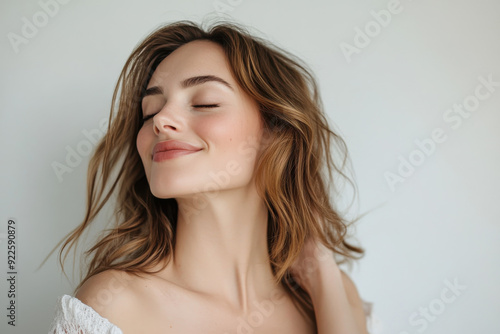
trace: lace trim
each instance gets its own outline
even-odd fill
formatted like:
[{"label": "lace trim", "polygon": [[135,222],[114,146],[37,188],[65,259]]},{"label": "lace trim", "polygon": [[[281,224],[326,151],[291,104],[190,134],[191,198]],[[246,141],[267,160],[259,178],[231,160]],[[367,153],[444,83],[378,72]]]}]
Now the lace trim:
[{"label": "lace trim", "polygon": [[123,334],[123,332],[115,325],[111,323],[108,319],[104,318],[92,308],[85,304],[75,297],[66,294],[58,298],[55,310],[55,316],[48,334]]}]

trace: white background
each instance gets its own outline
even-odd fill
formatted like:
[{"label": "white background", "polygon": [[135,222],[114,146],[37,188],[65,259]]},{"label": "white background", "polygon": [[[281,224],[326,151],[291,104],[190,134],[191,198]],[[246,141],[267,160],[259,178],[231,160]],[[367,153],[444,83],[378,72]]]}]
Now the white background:
[{"label": "white background", "polygon": [[[357,241],[368,251],[350,273],[363,299],[374,303],[375,333],[500,333],[499,241],[500,231],[500,150],[500,87],[496,87],[458,127],[442,118],[453,105],[471,101],[481,76],[500,83],[500,2],[492,0],[401,0],[399,13],[391,15],[391,21],[377,33],[373,11],[386,10],[390,1],[306,1],[220,0],[233,4],[230,14],[235,21],[251,27],[252,31],[302,58],[317,75],[326,112],[348,144],[359,190],[358,212],[375,209],[357,224]],[[84,218],[87,156],[59,181],[52,166],[55,161],[65,164],[67,149],[85,148],[83,131],[99,130],[99,122],[108,117],[112,92],[122,66],[136,44],[161,24],[180,19],[188,19],[198,22],[218,17],[213,0],[71,1],[60,5],[56,13],[43,23],[42,7],[38,1],[3,1],[0,5],[0,63],[1,223],[0,228],[2,277],[6,277],[6,235],[8,218],[14,218],[17,223],[17,327],[6,326],[7,283],[5,278],[0,279],[1,333],[42,333],[48,331],[57,297],[65,293],[71,293],[78,280],[69,281],[62,275],[54,252],[42,268],[37,269],[54,246]],[[441,128],[446,138],[429,155],[425,155],[412,174],[391,189],[384,175],[388,172],[398,173],[399,159],[419,158],[415,141],[430,138],[435,128]],[[355,45],[356,29],[371,28],[371,42],[348,59],[341,50],[341,43]],[[43,26],[15,48],[9,40],[9,32],[22,37],[23,17],[33,24],[35,16]],[[447,281],[458,282],[464,289],[449,302],[454,294],[449,291],[442,297]],[[72,252],[67,262],[67,272],[72,275]],[[429,309],[430,318],[422,316],[423,308]]]}]

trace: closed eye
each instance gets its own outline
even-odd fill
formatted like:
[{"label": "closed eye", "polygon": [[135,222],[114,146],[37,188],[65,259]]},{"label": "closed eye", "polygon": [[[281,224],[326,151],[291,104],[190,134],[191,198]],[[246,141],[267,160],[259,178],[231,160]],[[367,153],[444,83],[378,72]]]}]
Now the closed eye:
[{"label": "closed eye", "polygon": [[144,116],[142,120],[143,122],[144,123],[156,115],[156,113],[152,114],[149,115],[145,116]]},{"label": "closed eye", "polygon": [[219,105],[217,104],[212,104],[208,105],[195,105],[192,107],[199,108],[212,108],[219,107]]},{"label": "closed eye", "polygon": [[[192,107],[197,108],[214,108],[219,107],[219,104],[210,104],[208,105],[195,105]],[[143,123],[147,121],[156,115],[156,113],[155,113],[143,117],[142,122],[143,120]]]}]

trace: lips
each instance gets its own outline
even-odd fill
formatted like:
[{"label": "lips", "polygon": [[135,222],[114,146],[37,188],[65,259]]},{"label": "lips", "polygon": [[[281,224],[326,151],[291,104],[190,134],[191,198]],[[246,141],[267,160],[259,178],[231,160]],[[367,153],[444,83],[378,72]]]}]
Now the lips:
[{"label": "lips", "polygon": [[179,141],[175,140],[170,140],[168,141],[160,142],[155,145],[153,149],[153,160],[158,161],[161,157],[166,158],[174,157],[199,151],[203,148],[196,147],[184,142]]}]

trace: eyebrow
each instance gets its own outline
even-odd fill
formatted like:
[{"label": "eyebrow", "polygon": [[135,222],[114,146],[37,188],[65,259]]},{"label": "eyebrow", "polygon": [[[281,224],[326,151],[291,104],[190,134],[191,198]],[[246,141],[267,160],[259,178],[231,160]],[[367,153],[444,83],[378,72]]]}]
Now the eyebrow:
[{"label": "eyebrow", "polygon": [[[205,75],[201,76],[197,76],[188,78],[181,81],[181,87],[186,88],[192,87],[198,85],[208,82],[217,82],[222,84],[226,86],[232,90],[234,90],[232,86],[228,82],[221,78],[213,75]],[[162,94],[163,92],[161,88],[157,86],[153,86],[145,90],[144,94],[142,95],[142,99],[148,96],[153,95]]]}]

